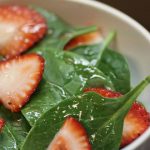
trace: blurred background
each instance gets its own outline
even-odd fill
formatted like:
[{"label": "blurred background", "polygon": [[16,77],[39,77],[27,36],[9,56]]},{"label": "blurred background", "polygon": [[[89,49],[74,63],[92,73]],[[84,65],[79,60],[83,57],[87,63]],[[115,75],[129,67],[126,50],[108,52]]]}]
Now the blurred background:
[{"label": "blurred background", "polygon": [[110,5],[124,12],[136,20],[141,24],[148,30],[150,31],[150,0],[96,0]]}]

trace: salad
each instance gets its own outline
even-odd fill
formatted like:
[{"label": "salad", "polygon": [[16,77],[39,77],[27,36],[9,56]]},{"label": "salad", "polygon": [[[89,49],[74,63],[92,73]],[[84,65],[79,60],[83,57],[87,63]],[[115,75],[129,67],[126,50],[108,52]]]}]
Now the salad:
[{"label": "salad", "polygon": [[130,71],[126,60],[123,55],[112,49],[110,45],[116,36],[116,32],[112,31],[105,38],[97,26],[74,27],[65,22],[53,13],[41,8],[34,6],[1,5],[0,8],[0,62],[0,150],[101,150],[117,150],[129,144],[140,136],[150,125],[150,116],[142,103],[137,101],[137,98],[150,82],[150,76],[147,77],[135,87],[131,89],[130,80]]}]

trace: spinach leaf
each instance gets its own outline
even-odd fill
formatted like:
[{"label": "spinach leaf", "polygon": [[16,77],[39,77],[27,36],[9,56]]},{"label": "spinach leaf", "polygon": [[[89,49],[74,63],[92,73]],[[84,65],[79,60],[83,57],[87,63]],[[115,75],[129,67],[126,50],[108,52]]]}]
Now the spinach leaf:
[{"label": "spinach leaf", "polygon": [[63,100],[71,96],[61,87],[55,84],[50,83],[44,79],[43,78],[38,88],[35,92],[31,97],[30,100],[21,111],[22,111],[22,113],[28,121],[31,126],[33,126],[37,119],[41,117],[41,115],[45,113],[48,110],[55,105],[56,105]]},{"label": "spinach leaf", "polygon": [[130,91],[130,73],[128,65],[124,57],[119,53],[113,50],[109,49],[108,49],[104,51],[101,57],[101,61],[99,63],[97,67],[103,71],[106,75],[110,77],[110,78],[113,83],[116,90],[117,91],[123,94],[128,93],[126,92]]},{"label": "spinach leaf", "polygon": [[101,46],[101,44],[98,44],[94,45],[85,45],[76,47],[70,50],[72,51],[72,52],[82,56],[89,61],[90,64],[94,66],[96,65],[99,52],[100,52],[102,44]]},{"label": "spinach leaf", "polygon": [[[78,58],[78,62],[80,57],[77,58],[77,55],[74,55],[70,53],[66,53],[62,52],[56,53],[56,54],[49,50],[48,51],[44,51],[42,52],[42,56],[45,58],[46,62],[44,76],[48,81],[54,84],[56,84],[62,87],[70,93],[70,94],[75,95],[80,93],[86,85],[87,83],[92,84],[92,82],[99,84],[99,86],[103,85],[104,86],[109,86],[110,89],[112,86],[111,81],[107,79],[107,77],[100,71],[96,68],[92,66],[87,66],[79,63],[78,65],[77,60]],[[82,61],[84,61],[83,58]]]},{"label": "spinach leaf", "polygon": [[116,32],[115,31],[111,31],[107,37],[104,41],[100,50],[97,56],[97,59],[96,66],[99,65],[100,60],[101,62],[101,57],[103,53],[109,46],[112,41],[116,36]]},{"label": "spinach leaf", "polygon": [[0,149],[3,150],[19,150],[17,145],[15,137],[14,137],[9,128],[9,126],[8,128],[6,124],[5,127],[3,129],[2,133],[0,135]]},{"label": "spinach leaf", "polygon": [[37,150],[42,150],[47,148],[49,144],[53,139],[56,134],[63,124],[64,120],[67,116],[72,116],[78,119],[85,127],[90,138],[90,141],[92,145],[93,150],[115,150],[119,149],[120,144],[121,140],[123,126],[123,122],[124,118],[128,112],[136,98],[150,82],[150,76],[144,80],[136,87],[131,91],[125,95],[118,98],[111,99],[109,98],[105,98],[95,93],[91,92],[74,97],[62,102],[48,111],[37,121],[35,125],[30,131],[21,149],[22,150],[32,150],[35,146]]},{"label": "spinach leaf", "polygon": [[[97,68],[101,70],[106,76],[108,76],[114,85],[116,91],[120,92],[123,94],[127,93],[130,89],[130,71],[126,60],[123,55],[122,55],[116,51],[108,48],[102,53],[101,58],[99,64],[97,64]],[[91,45],[87,46],[84,46],[73,49],[73,52],[78,54],[84,57],[90,61],[90,64],[95,66],[97,61],[97,56],[99,52],[100,48],[100,45]]]},{"label": "spinach leaf", "polygon": [[[73,64],[76,71],[80,77],[80,80],[82,77],[82,84],[86,83],[85,84],[84,86],[83,84],[83,88],[82,87],[80,91],[81,93],[83,89],[84,88],[87,87],[104,87],[108,89],[114,90],[114,87],[110,79],[100,70],[95,67],[87,65],[90,63],[85,60],[85,59],[78,55],[76,55],[70,52],[65,52],[63,56],[64,56],[63,59],[69,64]],[[80,93],[75,93],[78,94]]]},{"label": "spinach leaf", "polygon": [[70,50],[74,51],[73,52],[81,55],[88,60],[89,60],[91,65],[97,66],[97,64],[99,64],[100,59],[101,61],[101,56],[103,53],[107,48],[114,38],[116,34],[117,33],[113,31],[111,32],[110,32],[108,36],[103,42],[103,43],[96,44],[90,45],[86,45],[78,46]]},{"label": "spinach leaf", "polygon": [[75,54],[66,52],[62,52],[56,53],[52,50],[48,49],[48,50],[41,51],[41,55],[45,58],[46,63],[45,64],[45,69],[43,79],[38,89],[30,99],[30,101],[22,110],[22,112],[26,119],[27,119],[31,126],[33,126],[37,119],[41,117],[42,114],[55,105],[56,105],[67,98],[81,93],[85,87],[102,86],[107,87],[105,88],[113,89],[113,86],[110,80],[100,71],[94,67],[90,66],[82,65],[87,62],[86,61],[86,60],[79,56]]},{"label": "spinach leaf", "polygon": [[18,149],[21,145],[27,135],[28,131],[29,131],[30,127],[28,123],[22,115],[21,113],[12,113],[8,110],[7,110],[2,106],[0,106],[0,117],[4,118],[5,122],[6,120],[6,125],[2,131],[2,133],[0,135],[0,149],[4,150],[7,149],[15,148]]},{"label": "spinach leaf", "polygon": [[72,51],[82,56],[88,60],[90,61],[90,65],[96,66],[99,69],[106,75],[108,76],[114,85],[116,91],[120,92],[123,94],[127,93],[130,89],[130,71],[127,63],[124,57],[119,53],[114,50],[110,50],[112,49],[108,48],[107,49],[108,45],[115,35],[113,32],[109,34],[109,35],[105,41],[104,44],[100,45],[100,44],[95,45],[83,46],[75,48]]}]

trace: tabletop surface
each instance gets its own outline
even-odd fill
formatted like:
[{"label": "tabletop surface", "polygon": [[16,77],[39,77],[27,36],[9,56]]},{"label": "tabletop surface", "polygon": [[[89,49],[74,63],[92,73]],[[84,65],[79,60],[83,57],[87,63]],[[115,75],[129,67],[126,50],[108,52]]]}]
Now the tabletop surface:
[{"label": "tabletop surface", "polygon": [[103,2],[112,6],[124,12],[136,20],[141,24],[148,30],[150,31],[150,0],[97,0]]}]

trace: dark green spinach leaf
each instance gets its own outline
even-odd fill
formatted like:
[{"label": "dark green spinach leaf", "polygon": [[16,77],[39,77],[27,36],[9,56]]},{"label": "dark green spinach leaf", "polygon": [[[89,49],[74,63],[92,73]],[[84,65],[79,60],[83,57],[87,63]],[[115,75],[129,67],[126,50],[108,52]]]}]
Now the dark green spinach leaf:
[{"label": "dark green spinach leaf", "polygon": [[44,79],[43,78],[38,88],[35,92],[31,97],[30,100],[25,106],[22,110],[22,112],[26,119],[27,119],[31,126],[33,126],[37,119],[39,119],[41,116],[43,114],[48,110],[55,105],[56,105],[63,100],[71,96],[61,87],[55,84],[50,83]]},{"label": "dark green spinach leaf", "polygon": [[27,135],[30,128],[30,127],[28,123],[22,115],[21,113],[12,113],[8,110],[7,110],[2,106],[0,106],[0,117],[2,117],[6,122],[6,127],[5,125],[4,129],[0,135],[0,149],[2,150],[14,148],[15,150],[19,148]]},{"label": "dark green spinach leaf", "polygon": [[[92,66],[90,66],[84,65],[79,63],[82,62],[86,62],[83,58],[81,62],[81,57],[76,57],[78,56],[70,53],[68,53],[60,52],[56,54],[49,50],[45,51],[42,52],[42,56],[45,58],[46,62],[44,76],[48,81],[54,84],[56,84],[62,87],[71,94],[75,95],[80,93],[86,85],[88,81],[88,83],[92,84],[92,81],[100,85],[106,86],[110,86],[108,87],[111,88],[113,87],[110,80],[108,80],[106,76],[99,70],[96,68]],[[96,81],[96,82],[94,81],[95,79]],[[72,88],[74,89],[69,89]]]},{"label": "dark green spinach leaf", "polygon": [[101,61],[101,56],[103,53],[108,47],[110,43],[111,43],[114,38],[116,34],[117,33],[113,31],[111,32],[110,32],[108,36],[105,40],[100,42],[101,43],[96,44],[86,45],[78,46],[70,50],[73,51],[75,53],[76,53],[83,56],[85,58],[89,61],[91,65],[97,66],[97,64],[99,64],[100,59]]},{"label": "dark green spinach leaf", "polygon": [[42,114],[55,105],[56,105],[67,98],[81,93],[85,87],[102,86],[107,87],[105,88],[113,89],[113,86],[110,80],[100,71],[94,67],[90,66],[89,67],[85,65],[87,61],[81,57],[75,54],[66,52],[62,52],[56,53],[52,50],[48,49],[48,50],[41,51],[41,55],[44,57],[46,62],[43,80],[38,89],[30,99],[30,101],[22,110],[22,112],[26,119],[27,119],[31,126],[33,126],[37,119],[41,117]]},{"label": "dark green spinach leaf", "polygon": [[0,149],[3,150],[19,150],[17,145],[15,137],[14,137],[9,128],[11,128],[7,126],[9,125],[5,125],[5,127],[3,129],[2,133],[0,135]]},{"label": "dark green spinach leaf", "polygon": [[101,44],[97,44],[95,45],[85,45],[73,48],[74,49],[71,49],[72,52],[82,56],[89,61],[91,65],[95,66],[97,62],[98,54],[99,53],[101,48]]},{"label": "dark green spinach leaf", "polygon": [[[112,50],[107,48],[102,54],[101,56],[101,60],[100,60],[98,65],[97,63],[97,68],[101,70],[104,74],[108,76],[114,85],[116,91],[120,92],[123,94],[127,93],[130,89],[130,71],[127,63],[126,60],[123,55],[122,55],[116,51]],[[100,45],[91,45],[87,46],[84,46],[78,47],[74,49],[73,48],[73,52],[78,54],[82,56],[88,60],[89,60],[90,64],[95,66],[97,62],[97,57],[100,50]]]},{"label": "dark green spinach leaf", "polygon": [[115,32],[110,32],[110,33],[106,39],[103,43],[103,44],[92,45],[86,46],[77,47],[72,50],[73,52],[78,54],[90,61],[90,65],[96,66],[99,69],[106,75],[108,76],[114,85],[116,91],[120,92],[123,94],[127,93],[130,89],[130,73],[128,65],[124,57],[119,53],[115,51],[108,48],[109,45],[115,36]]},{"label": "dark green spinach leaf", "polygon": [[99,63],[97,67],[102,70],[105,74],[106,75],[110,78],[113,83],[116,90],[117,91],[123,94],[128,93],[126,92],[130,91],[130,73],[128,65],[124,57],[119,53],[110,49],[108,49],[104,51],[101,57],[101,61]]},{"label": "dark green spinach leaf", "polygon": [[39,119],[29,133],[21,149],[22,150],[33,150],[35,146],[37,150],[42,150],[47,148],[49,144],[53,139],[56,134],[61,127],[64,121],[67,116],[72,116],[78,119],[85,127],[90,138],[90,141],[92,145],[93,150],[115,150],[119,149],[120,144],[121,140],[123,126],[123,122],[124,118],[131,107],[133,103],[137,97],[150,82],[150,76],[143,81],[135,88],[131,91],[125,95],[118,98],[113,99],[101,97],[101,96],[95,93],[90,92],[76,97],[71,98],[59,104],[48,111]]}]

